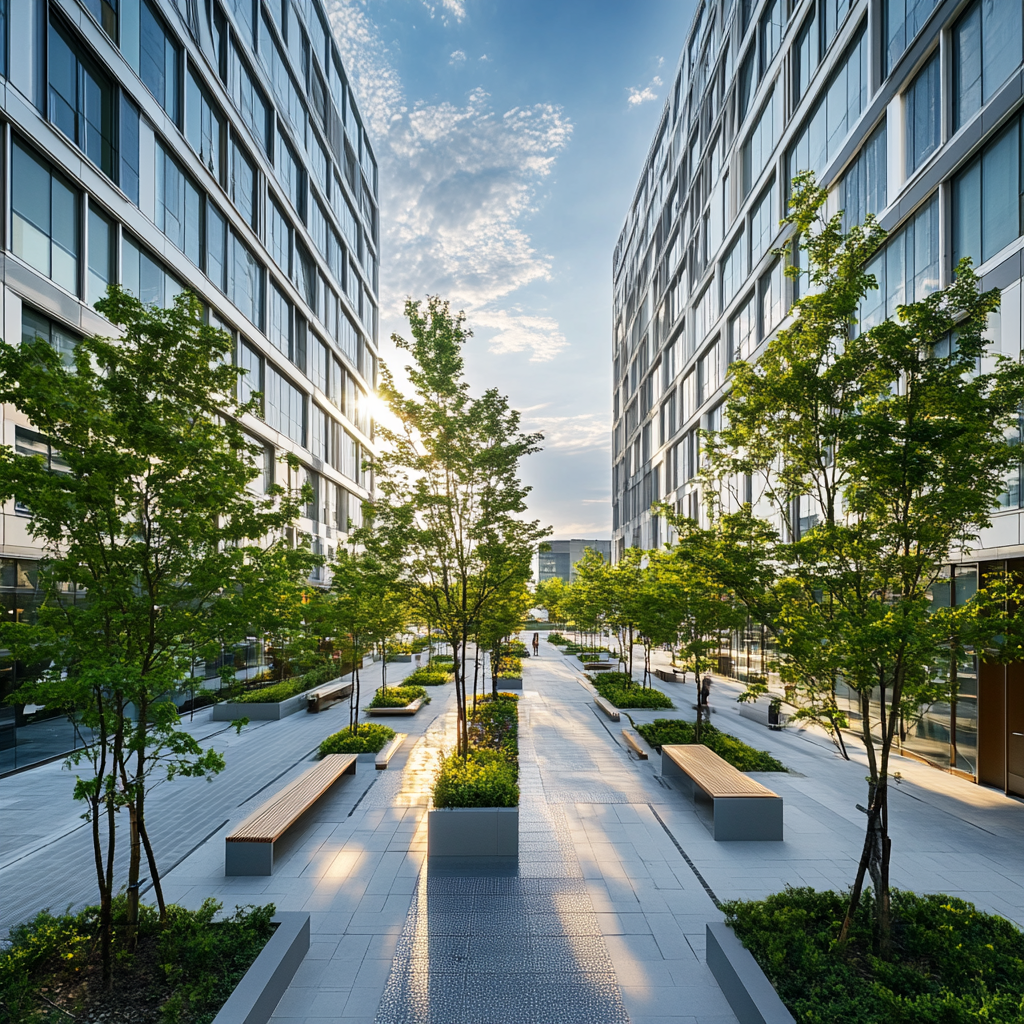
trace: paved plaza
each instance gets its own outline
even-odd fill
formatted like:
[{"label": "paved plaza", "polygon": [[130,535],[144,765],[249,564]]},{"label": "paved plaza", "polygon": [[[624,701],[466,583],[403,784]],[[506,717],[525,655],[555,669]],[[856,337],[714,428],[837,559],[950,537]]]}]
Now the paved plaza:
[{"label": "paved plaza", "polygon": [[[225,753],[228,768],[212,782],[182,779],[156,787],[148,810],[168,899],[195,908],[210,894],[227,906],[266,902],[311,913],[312,946],[273,1016],[277,1022],[333,1021],[369,1024],[605,1024],[722,1024],[736,1020],[704,961],[705,924],[722,918],[716,902],[767,895],[787,885],[844,888],[851,882],[863,835],[864,763],[855,745],[850,763],[842,760],[826,737],[814,729],[773,732],[738,715],[736,684],[717,682],[712,692],[715,725],[782,759],[791,772],[756,776],[785,798],[785,842],[716,843],[691,803],[660,776],[659,758],[640,762],[626,747],[618,725],[601,716],[576,665],[544,641],[539,658],[525,659],[521,722],[521,827],[519,864],[484,868],[473,862],[427,867],[425,811],[437,757],[454,739],[454,687],[434,688],[432,703],[398,727],[411,736],[386,773],[363,763],[311,811],[278,850],[271,877],[225,878],[223,836],[248,813],[307,767],[321,738],[347,724],[348,707],[247,726],[240,735],[198,712],[190,729]],[[892,799],[893,885],[959,895],[1024,926],[1024,804],[901,757],[902,780]],[[5,928],[45,906],[60,910],[93,898],[88,833],[70,796],[71,776],[56,763],[0,781],[0,927]],[[665,683],[676,712],[630,712],[638,723],[658,717],[693,717],[694,686]],[[391,682],[411,666],[392,666]]]}]

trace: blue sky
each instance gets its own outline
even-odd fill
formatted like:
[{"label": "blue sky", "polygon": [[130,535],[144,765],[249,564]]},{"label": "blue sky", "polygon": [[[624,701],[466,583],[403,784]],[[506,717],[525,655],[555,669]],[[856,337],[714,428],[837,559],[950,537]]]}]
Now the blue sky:
[{"label": "blue sky", "polygon": [[[381,178],[381,337],[402,331],[401,305],[405,297],[438,293],[465,310],[474,334],[466,353],[473,390],[497,385],[522,412],[526,428],[545,432],[544,451],[526,461],[523,476],[533,488],[529,512],[560,537],[610,537],[611,319],[611,256],[654,131],[693,10],[693,0],[644,0],[640,2],[505,0],[328,0],[328,7],[377,154]],[[385,339],[381,355],[394,366],[396,351]]]}]

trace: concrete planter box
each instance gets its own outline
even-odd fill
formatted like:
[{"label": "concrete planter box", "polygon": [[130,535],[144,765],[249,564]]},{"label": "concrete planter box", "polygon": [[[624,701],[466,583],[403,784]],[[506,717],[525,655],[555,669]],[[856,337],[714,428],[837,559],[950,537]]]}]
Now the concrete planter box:
[{"label": "concrete planter box", "polygon": [[395,655],[390,655],[386,658],[388,663],[411,663],[413,658],[413,654],[397,654]]},{"label": "concrete planter box", "polygon": [[310,946],[310,914],[298,912],[281,912],[273,920],[278,926],[268,942],[215,1017],[212,1024],[267,1024]]},{"label": "concrete planter box", "polygon": [[423,698],[418,698],[404,707],[378,708],[367,707],[364,710],[367,715],[375,717],[380,716],[405,716],[414,715],[424,703]]},{"label": "concrete planter box", "polygon": [[522,677],[507,677],[497,679],[499,693],[503,690],[511,691],[518,690],[522,690],[523,686],[522,681]]},{"label": "concrete planter box", "polygon": [[279,720],[306,708],[308,695],[321,690],[325,691],[340,684],[342,677],[338,678],[311,688],[283,701],[274,703],[248,703],[224,702],[213,706],[212,721],[236,721],[242,718],[247,718],[253,721],[260,720]]},{"label": "concrete planter box", "polygon": [[795,1024],[794,1019],[781,1000],[776,991],[750,952],[743,945],[732,929],[723,922],[708,922],[706,926],[707,963],[740,1024]]},{"label": "concrete planter box", "polygon": [[428,810],[428,857],[518,857],[519,808],[444,808]]}]

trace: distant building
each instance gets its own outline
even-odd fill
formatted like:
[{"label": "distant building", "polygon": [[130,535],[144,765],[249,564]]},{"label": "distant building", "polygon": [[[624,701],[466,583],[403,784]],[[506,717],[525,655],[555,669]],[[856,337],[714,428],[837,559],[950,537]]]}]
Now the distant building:
[{"label": "distant building", "polygon": [[561,578],[566,583],[572,582],[575,577],[575,564],[583,558],[585,550],[589,549],[601,555],[606,562],[611,562],[611,540],[602,540],[571,539],[573,540],[549,541],[546,546],[551,550],[538,552],[538,581],[542,582],[555,577]]}]

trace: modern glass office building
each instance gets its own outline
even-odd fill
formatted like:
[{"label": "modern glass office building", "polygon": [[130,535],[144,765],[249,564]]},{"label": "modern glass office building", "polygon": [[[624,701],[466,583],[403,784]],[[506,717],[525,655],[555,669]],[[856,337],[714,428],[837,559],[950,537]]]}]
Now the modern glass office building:
[{"label": "modern glass office building", "polygon": [[538,582],[557,577],[567,584],[575,579],[575,565],[583,558],[586,551],[590,550],[599,555],[607,562],[611,562],[611,542],[607,540],[593,540],[574,539],[570,540],[553,540],[544,543],[544,550],[538,551]]},{"label": "modern glass office building", "polygon": [[[266,450],[263,488],[284,471],[281,453],[296,454],[315,494],[299,527],[313,536],[315,549],[330,556],[372,485],[362,465],[374,448],[370,401],[377,370],[378,219],[377,166],[321,0],[0,0],[0,115],[2,119],[2,323],[6,338],[41,336],[63,351],[85,333],[109,333],[110,325],[91,307],[110,282],[118,282],[144,300],[165,306],[184,288],[203,301],[210,321],[233,334],[238,365],[247,368],[242,398],[257,390],[264,394],[261,417],[246,417],[245,427]],[[36,602],[34,566],[38,553],[27,531],[28,511],[12,502],[2,508],[0,598],[7,621],[31,619]],[[23,453],[50,454],[45,440],[9,406],[2,410],[2,442]],[[0,716],[0,772],[13,757],[9,743],[30,723],[22,709],[6,708]],[[0,699],[31,668],[0,659]],[[231,656],[259,660],[259,642]]]},{"label": "modern glass office building", "polygon": [[[754,357],[787,317],[794,290],[773,250],[788,241],[780,225],[792,176],[810,168],[830,190],[830,202],[852,224],[875,212],[890,235],[870,267],[880,287],[867,298],[860,319],[868,325],[893,314],[897,306],[949,284],[957,259],[970,254],[986,288],[1002,288],[1002,308],[990,325],[996,350],[1020,359],[1024,233],[1024,55],[1021,0],[703,0],[693,20],[613,260],[614,427],[612,481],[614,555],[628,546],[656,547],[666,539],[649,511],[652,501],[665,499],[689,515],[703,514],[696,477],[701,461],[699,430],[720,426],[728,365]],[[1024,667],[971,662],[960,669],[961,697],[955,709],[936,703],[907,731],[905,750],[1005,790],[1024,795]],[[1024,563],[1022,480],[1015,473],[971,563],[950,566],[948,586],[937,588],[936,601],[964,600],[988,563]],[[723,662],[738,679],[764,670],[770,653],[759,630],[752,628],[723,645]],[[795,509],[797,528],[809,526],[810,510]]]}]

